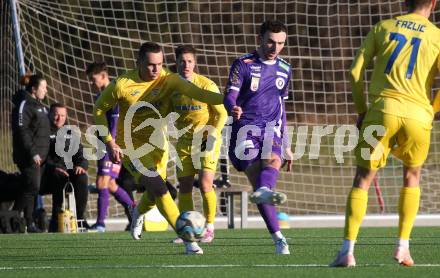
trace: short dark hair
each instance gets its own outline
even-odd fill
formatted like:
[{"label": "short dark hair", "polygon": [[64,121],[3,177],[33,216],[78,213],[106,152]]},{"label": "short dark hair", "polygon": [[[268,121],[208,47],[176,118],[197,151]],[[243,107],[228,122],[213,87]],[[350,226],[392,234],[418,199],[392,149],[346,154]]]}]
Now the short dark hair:
[{"label": "short dark hair", "polygon": [[280,22],[282,21],[272,20],[268,20],[264,22],[263,22],[260,28],[260,30],[259,34],[262,38],[265,34],[265,33],[269,31],[273,33],[278,33],[283,32],[287,33],[287,28],[284,23]]},{"label": "short dark hair", "polygon": [[158,53],[162,52],[162,49],[160,45],[154,42],[144,42],[140,47],[138,53],[138,61],[144,60],[147,55],[147,53]]},{"label": "short dark hair", "polygon": [[425,6],[429,6],[429,4],[433,1],[431,0],[406,0],[405,2],[407,6],[410,10],[415,10],[413,9],[421,8]]},{"label": "short dark hair", "polygon": [[85,72],[88,76],[98,74],[102,72],[108,72],[107,64],[104,62],[99,62],[95,61],[89,64],[88,64]]},{"label": "short dark hair", "polygon": [[49,113],[51,113],[57,108],[65,108],[67,111],[67,106],[61,103],[54,103],[50,105]]},{"label": "short dark hair", "polygon": [[184,54],[189,53],[193,54],[195,57],[196,53],[196,49],[191,45],[181,45],[177,47],[175,51],[175,56],[176,60]]},{"label": "short dark hair", "polygon": [[25,86],[25,90],[29,92],[32,92],[32,89],[33,87],[38,88],[39,85],[42,80],[46,80],[41,75],[37,74],[28,73],[21,77],[20,82],[21,85]]}]

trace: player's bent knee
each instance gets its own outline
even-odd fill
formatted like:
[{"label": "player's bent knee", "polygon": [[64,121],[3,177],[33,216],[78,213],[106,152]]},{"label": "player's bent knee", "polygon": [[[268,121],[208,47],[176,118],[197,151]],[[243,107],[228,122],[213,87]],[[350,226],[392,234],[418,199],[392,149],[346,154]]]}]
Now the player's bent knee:
[{"label": "player's bent knee", "polygon": [[365,190],[369,190],[370,185],[374,178],[378,170],[374,169],[370,169],[358,166],[356,170],[356,173],[353,182],[353,187],[360,188]]},{"label": "player's bent knee", "polygon": [[265,160],[262,161],[263,165],[263,168],[267,167],[271,167],[277,169],[279,169],[281,167],[282,161],[281,163],[281,158],[277,156],[273,156],[271,159]]},{"label": "player's bent knee", "polygon": [[118,186],[115,180],[113,179],[111,179],[108,184],[109,191],[113,193],[117,191],[118,187]]},{"label": "player's bent knee", "polygon": [[213,190],[214,190],[213,183],[214,182],[206,181],[205,182],[201,182],[200,188],[201,192],[205,193],[210,192]]},{"label": "player's bent knee", "polygon": [[421,172],[421,166],[417,167],[404,167],[404,186],[407,187],[412,187],[419,186],[420,182]]},{"label": "player's bent knee", "polygon": [[201,192],[205,192],[204,193],[212,191],[214,188],[213,189],[214,177],[215,173],[211,171],[207,170],[203,170],[201,175],[198,176],[201,177],[200,182],[200,188]]},{"label": "player's bent knee", "polygon": [[104,189],[108,187],[108,178],[107,180],[106,176],[98,176],[96,180],[96,186],[98,190],[100,190]]}]

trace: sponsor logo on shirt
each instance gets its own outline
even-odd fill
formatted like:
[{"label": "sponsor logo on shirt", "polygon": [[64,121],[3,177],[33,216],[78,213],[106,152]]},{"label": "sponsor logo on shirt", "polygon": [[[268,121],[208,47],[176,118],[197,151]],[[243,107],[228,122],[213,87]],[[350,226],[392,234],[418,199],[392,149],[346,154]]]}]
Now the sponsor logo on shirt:
[{"label": "sponsor logo on shirt", "polygon": [[252,71],[259,72],[261,71],[261,65],[251,65],[250,68]]},{"label": "sponsor logo on shirt", "polygon": [[181,111],[193,111],[200,110],[202,109],[201,105],[176,105],[175,108],[176,110]]},{"label": "sponsor logo on shirt", "polygon": [[277,71],[276,74],[283,77],[287,79],[288,77],[288,75],[287,74],[283,72]]}]

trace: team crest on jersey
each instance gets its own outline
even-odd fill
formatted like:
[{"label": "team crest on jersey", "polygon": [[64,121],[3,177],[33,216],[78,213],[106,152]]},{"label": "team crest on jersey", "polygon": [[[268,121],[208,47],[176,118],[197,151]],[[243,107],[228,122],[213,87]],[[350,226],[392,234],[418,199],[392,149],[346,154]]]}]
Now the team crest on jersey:
[{"label": "team crest on jersey", "polygon": [[250,88],[252,92],[253,90],[254,92],[258,90],[259,86],[259,83],[260,79],[261,78],[257,77],[252,76]]},{"label": "team crest on jersey", "polygon": [[276,87],[281,90],[285,85],[285,80],[283,78],[279,77],[278,77],[275,82],[276,83]]}]

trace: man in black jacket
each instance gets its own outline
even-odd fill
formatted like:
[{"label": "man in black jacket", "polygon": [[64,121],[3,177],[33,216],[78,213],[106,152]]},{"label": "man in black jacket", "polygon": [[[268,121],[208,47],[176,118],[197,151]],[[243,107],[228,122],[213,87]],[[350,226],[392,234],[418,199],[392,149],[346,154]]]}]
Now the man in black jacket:
[{"label": "man in black jacket", "polygon": [[[49,226],[49,232],[56,232],[58,229],[58,215],[61,210],[63,202],[63,196],[62,192],[65,185],[69,180],[73,184],[75,196],[77,215],[78,219],[85,219],[85,213],[88,196],[88,175],[87,177],[88,162],[83,155],[83,147],[80,143],[78,152],[72,156],[73,169],[67,169],[64,158],[58,155],[55,148],[57,135],[58,130],[65,125],[67,117],[67,107],[59,102],[51,105],[49,113],[49,118],[51,126],[50,139],[50,147],[47,161],[46,170],[43,176],[40,194],[44,194],[53,193],[52,217]],[[71,136],[68,132],[65,139],[65,150],[69,149]],[[85,228],[89,228],[87,222],[84,223]]]},{"label": "man in black jacket", "polygon": [[47,92],[47,83],[45,79],[39,75],[27,75],[22,78],[21,84],[26,87],[25,91],[21,90],[16,93],[13,98],[13,102],[15,106],[12,112],[11,122],[13,139],[13,158],[14,162],[20,170],[22,181],[19,191],[18,197],[14,205],[14,209],[20,212],[23,211],[27,227],[27,232],[39,232],[34,223],[32,218],[34,207],[34,201],[40,187],[41,175],[44,171],[45,163],[49,148],[49,143],[48,139],[49,133],[49,122],[47,116],[47,110],[41,102],[44,99]]}]

